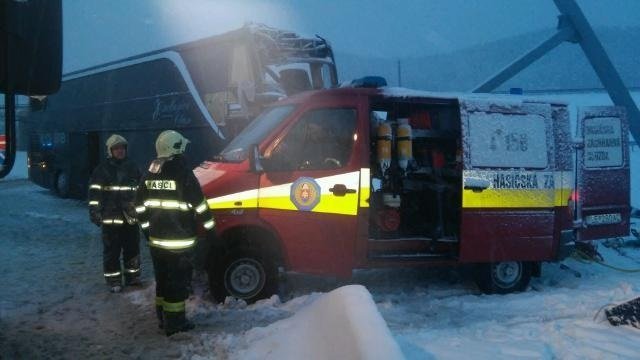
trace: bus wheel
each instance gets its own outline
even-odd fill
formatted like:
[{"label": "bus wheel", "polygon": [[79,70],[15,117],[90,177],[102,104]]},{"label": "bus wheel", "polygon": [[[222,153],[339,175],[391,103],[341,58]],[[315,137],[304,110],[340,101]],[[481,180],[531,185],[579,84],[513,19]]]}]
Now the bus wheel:
[{"label": "bus wheel", "polygon": [[508,261],[504,262],[499,262],[478,264],[475,273],[475,279],[478,286],[485,294],[505,294],[513,292],[519,292],[525,290],[531,278],[532,270],[532,264],[528,262],[516,261]]},{"label": "bus wheel", "polygon": [[58,196],[62,198],[66,198],[69,196],[69,192],[70,186],[68,173],[65,171],[59,171],[56,176],[54,185],[55,191]]},{"label": "bus wheel", "polygon": [[221,262],[209,273],[211,293],[217,302],[224,302],[225,298],[229,296],[244,300],[248,303],[254,302],[260,299],[266,298],[276,293],[277,285],[277,273],[274,265],[259,253],[253,250],[237,249],[230,252],[223,257]]}]

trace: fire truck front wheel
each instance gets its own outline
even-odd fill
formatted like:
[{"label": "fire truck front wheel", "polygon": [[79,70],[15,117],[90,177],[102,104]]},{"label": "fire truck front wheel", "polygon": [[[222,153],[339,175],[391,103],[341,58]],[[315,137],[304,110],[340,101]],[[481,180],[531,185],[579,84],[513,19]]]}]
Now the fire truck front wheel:
[{"label": "fire truck front wheel", "polygon": [[266,298],[276,293],[277,285],[277,272],[275,266],[258,252],[251,250],[236,249],[225,255],[217,268],[210,275],[210,285],[214,298],[219,302],[224,302],[225,298],[229,296],[244,300],[248,303],[254,302],[260,299]]},{"label": "fire truck front wheel", "polygon": [[507,261],[503,262],[498,262],[478,264],[475,273],[475,279],[478,286],[485,294],[503,294],[524,291],[529,284],[532,274],[532,263],[519,261]]}]

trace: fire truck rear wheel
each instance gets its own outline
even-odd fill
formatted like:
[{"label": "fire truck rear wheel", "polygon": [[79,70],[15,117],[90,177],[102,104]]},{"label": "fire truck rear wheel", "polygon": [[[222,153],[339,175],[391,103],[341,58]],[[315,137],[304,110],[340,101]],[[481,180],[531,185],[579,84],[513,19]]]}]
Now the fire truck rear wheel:
[{"label": "fire truck rear wheel", "polygon": [[213,296],[218,302],[224,302],[225,298],[229,296],[244,300],[248,303],[252,303],[258,300],[269,297],[275,293],[277,289],[277,272],[275,266],[258,252],[251,250],[246,250],[241,249],[232,251],[223,257],[219,267],[210,276],[210,285]]},{"label": "fire truck rear wheel", "polygon": [[524,291],[528,285],[530,281],[532,273],[532,263],[519,261],[506,261],[504,262],[499,262],[478,264],[475,273],[475,279],[478,286],[484,293],[491,294],[503,294]]}]

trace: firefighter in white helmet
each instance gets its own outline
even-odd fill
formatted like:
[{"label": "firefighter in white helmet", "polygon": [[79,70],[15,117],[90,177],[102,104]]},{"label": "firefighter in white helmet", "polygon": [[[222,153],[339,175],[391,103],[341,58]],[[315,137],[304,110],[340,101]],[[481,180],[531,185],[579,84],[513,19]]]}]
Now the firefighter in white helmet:
[{"label": "firefighter in white helmet", "polygon": [[[106,148],[107,158],[95,168],[89,181],[88,195],[90,218],[93,223],[102,228],[103,252],[103,265],[104,277],[111,292],[120,292],[123,285],[123,276],[125,285],[140,285],[139,231],[135,219],[135,197],[137,186],[141,176],[139,169],[134,162],[127,158],[127,142],[125,138],[114,133],[106,140]],[[123,263],[122,268],[120,262],[121,252]]]},{"label": "firefighter in white helmet", "polygon": [[185,301],[188,298],[192,267],[191,261],[196,244],[199,227],[209,233],[214,227],[214,220],[192,169],[188,167],[183,155],[189,141],[176,131],[168,130],[161,133],[156,140],[157,159],[152,161],[139,186],[135,209],[138,214],[139,225],[147,237],[153,262],[156,282],[156,312],[159,322],[159,327],[164,329],[167,336],[183,331],[187,331],[193,328],[193,324],[186,320]]}]

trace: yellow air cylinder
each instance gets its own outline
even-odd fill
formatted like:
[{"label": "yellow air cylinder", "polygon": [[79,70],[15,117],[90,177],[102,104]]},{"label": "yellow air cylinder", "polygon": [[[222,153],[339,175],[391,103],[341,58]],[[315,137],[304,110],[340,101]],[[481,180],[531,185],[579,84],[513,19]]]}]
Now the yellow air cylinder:
[{"label": "yellow air cylinder", "polygon": [[389,123],[383,122],[378,126],[377,131],[377,141],[376,145],[377,151],[377,157],[380,168],[383,174],[387,171],[390,166],[391,162],[391,148],[392,132],[391,127]]},{"label": "yellow air cylinder", "polygon": [[398,162],[399,166],[402,170],[406,170],[409,162],[412,158],[412,129],[409,123],[407,118],[398,118],[397,138],[396,136],[397,144]]}]

